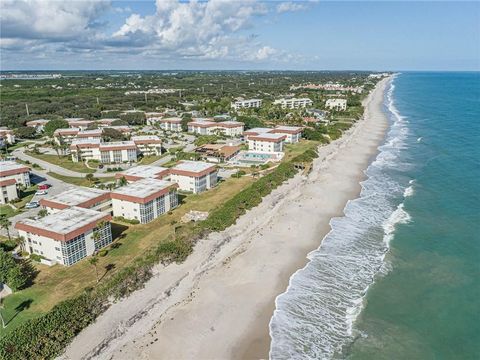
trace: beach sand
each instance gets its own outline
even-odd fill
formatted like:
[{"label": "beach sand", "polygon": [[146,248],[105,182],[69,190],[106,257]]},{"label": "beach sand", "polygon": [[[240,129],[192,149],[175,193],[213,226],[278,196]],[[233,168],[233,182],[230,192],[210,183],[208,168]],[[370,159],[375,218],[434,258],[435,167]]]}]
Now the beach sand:
[{"label": "beach sand", "polygon": [[340,139],[319,149],[319,158],[315,160],[312,172],[307,176],[299,174],[266,197],[261,204],[240,218],[235,225],[220,233],[215,233],[198,242],[192,255],[182,264],[155,267],[156,274],[142,289],[112,306],[91,325],[79,334],[68,348],[62,358],[75,359],[83,358],[116,359],[250,359],[267,358],[270,344],[269,324],[275,305],[275,298],[286,290],[291,275],[306,264],[308,253],[317,248],[330,229],[329,222],[332,217],[341,216],[347,201],[356,198],[361,190],[360,183],[364,178],[364,171],[372,160],[384,138],[388,123],[382,108],[384,92],[388,79],[381,81],[367,99],[365,116]]}]

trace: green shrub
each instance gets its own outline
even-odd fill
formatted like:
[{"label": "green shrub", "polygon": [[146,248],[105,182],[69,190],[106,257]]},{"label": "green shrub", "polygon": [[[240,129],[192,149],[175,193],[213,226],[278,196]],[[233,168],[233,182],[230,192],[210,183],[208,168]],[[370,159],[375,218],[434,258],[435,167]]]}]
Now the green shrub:
[{"label": "green shrub", "polygon": [[103,257],[104,257],[108,254],[108,250],[104,249],[103,249],[99,251],[98,252],[98,256]]}]

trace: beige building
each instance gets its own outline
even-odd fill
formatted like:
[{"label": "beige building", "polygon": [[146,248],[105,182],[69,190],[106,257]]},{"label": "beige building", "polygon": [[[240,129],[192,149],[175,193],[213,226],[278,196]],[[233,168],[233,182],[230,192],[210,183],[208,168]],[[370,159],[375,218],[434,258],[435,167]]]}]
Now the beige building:
[{"label": "beige building", "polygon": [[327,108],[331,110],[341,111],[345,111],[347,107],[347,101],[346,99],[342,99],[336,98],[338,99],[329,99],[327,100],[325,105],[326,107]]},{"label": "beige building", "polygon": [[34,120],[26,122],[26,126],[35,128],[35,129],[37,133],[43,132],[45,125],[51,120],[41,119],[36,119],[38,120]]},{"label": "beige building", "polygon": [[40,205],[50,213],[55,213],[73,206],[90,209],[107,213],[112,211],[110,192],[105,190],[93,188],[79,187],[75,187],[54,196],[47,197],[40,200]]},{"label": "beige building", "polygon": [[190,191],[194,193],[199,193],[214,187],[217,183],[217,170],[216,166],[209,163],[197,161],[183,161],[170,169],[170,180],[178,184],[180,189],[186,191]]},{"label": "beige building", "polygon": [[0,204],[5,204],[9,202],[18,198],[18,196],[16,180],[12,178],[8,179],[1,179],[0,182],[0,193],[1,191],[0,200]]},{"label": "beige building", "polygon": [[131,220],[138,220],[142,225],[151,221],[174,208],[178,205],[177,191],[178,185],[172,182],[150,178],[146,178],[137,181],[125,186],[115,189],[111,194],[112,199],[113,215],[116,217],[121,217]]},{"label": "beige building", "polygon": [[167,131],[177,132],[181,132],[182,130],[181,121],[182,123],[182,118],[178,117],[171,117],[169,118],[163,118],[159,120],[161,129],[163,129]]},{"label": "beige building", "polygon": [[81,131],[79,128],[69,128],[67,129],[56,129],[53,134],[54,140],[57,144],[71,144],[73,140],[77,138],[77,134]]},{"label": "beige building", "polygon": [[274,153],[283,152],[284,143],[287,136],[282,134],[268,133],[264,133],[257,136],[252,135],[248,137],[248,142],[249,150],[252,151],[268,153]]},{"label": "beige building", "polygon": [[111,215],[93,210],[79,207],[71,207],[36,220],[28,219],[23,219],[17,222],[15,226],[19,233],[19,235],[25,239],[25,249],[28,253],[39,255],[50,261],[51,264],[58,263],[69,266],[92,254],[102,248],[108,245],[112,242],[111,226],[110,225]]},{"label": "beige building", "polygon": [[129,182],[133,182],[147,178],[160,179],[167,179],[169,176],[169,169],[164,167],[149,165],[137,165],[139,166],[132,167],[128,169],[121,172],[116,173],[115,178],[118,180],[124,178]]},{"label": "beige building", "polygon": [[162,141],[158,136],[154,135],[142,135],[140,136],[132,136],[131,139],[135,144],[140,152],[146,156],[153,155],[157,156],[162,154]]},{"label": "beige building", "polygon": [[244,129],[244,123],[235,121],[229,121],[217,122],[204,119],[198,119],[188,123],[188,132],[193,133],[200,135],[211,135],[220,134],[231,137],[238,136],[242,136]]},{"label": "beige building", "polygon": [[240,147],[231,145],[221,144],[205,144],[195,149],[195,153],[200,154],[202,159],[202,160],[210,162],[219,163],[225,162],[230,160],[240,152]]},{"label": "beige building", "polygon": [[237,110],[249,108],[260,108],[262,105],[262,100],[260,99],[237,99],[237,100],[231,103],[231,107],[235,110]]},{"label": "beige building", "polygon": [[105,164],[110,164],[132,162],[137,162],[137,147],[133,141],[124,141],[103,143],[98,139],[75,139],[70,146],[70,150],[72,158],[72,161],[77,162],[85,160],[96,160]]},{"label": "beige building", "polygon": [[283,98],[281,99],[275,100],[273,104],[281,106],[281,108],[287,109],[293,109],[304,108],[313,104],[312,100],[308,98]]},{"label": "beige building", "polygon": [[30,168],[21,164],[19,164],[13,161],[0,161],[0,181],[8,180],[13,179],[16,181],[17,186],[23,185],[24,187],[28,187],[31,185],[30,178]]},{"label": "beige building", "polygon": [[270,133],[285,135],[286,136],[285,141],[287,143],[296,143],[300,141],[303,130],[303,128],[302,127],[290,126],[276,126],[275,128],[270,131]]}]

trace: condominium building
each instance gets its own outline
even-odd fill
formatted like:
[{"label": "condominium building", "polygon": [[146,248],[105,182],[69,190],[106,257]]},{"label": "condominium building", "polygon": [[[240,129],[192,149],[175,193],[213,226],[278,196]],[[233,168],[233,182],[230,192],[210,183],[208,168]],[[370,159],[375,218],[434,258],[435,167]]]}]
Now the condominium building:
[{"label": "condominium building", "polygon": [[28,253],[40,255],[51,262],[49,264],[58,263],[69,266],[92,254],[96,251],[106,246],[112,242],[111,226],[110,225],[111,215],[89,209],[74,206],[46,216],[37,220],[27,219],[23,219],[17,222],[15,226],[19,233],[19,235],[25,239],[25,249]]},{"label": "condominium building", "polygon": [[18,198],[18,196],[16,180],[12,178],[8,179],[0,179],[0,204],[5,204],[9,202]]},{"label": "condominium building", "polygon": [[170,180],[177,183],[181,190],[190,191],[194,193],[199,193],[213,187],[217,184],[217,170],[216,166],[206,162],[188,161],[183,161],[170,169]]},{"label": "condominium building", "polygon": [[235,121],[229,121],[217,122],[204,119],[197,119],[188,123],[188,132],[195,133],[201,135],[207,135],[222,134],[226,136],[239,136],[243,134],[244,128],[244,123]]},{"label": "condominium building", "polygon": [[139,166],[132,167],[123,171],[116,173],[115,178],[118,180],[124,178],[129,182],[134,182],[142,179],[149,178],[160,179],[164,179],[168,178],[169,174],[169,169],[164,167],[149,165],[137,165]]},{"label": "condominium building", "polygon": [[62,128],[60,129],[56,129],[53,134],[54,140],[57,144],[71,144],[73,140],[77,138],[77,134],[81,131],[80,130],[79,128]]},{"label": "condominium building", "polygon": [[240,152],[240,147],[231,145],[221,144],[205,144],[195,149],[196,153],[201,155],[202,160],[206,161],[211,162],[219,163],[228,161]]},{"label": "condominium building", "polygon": [[270,133],[285,135],[286,136],[285,141],[287,143],[296,143],[300,141],[303,130],[303,128],[302,127],[290,126],[277,126],[272,130],[271,129]]},{"label": "condominium building", "polygon": [[96,139],[102,139],[103,130],[101,129],[91,129],[93,130],[89,130],[79,131],[76,136],[79,139],[91,139],[89,140]]},{"label": "condominium building", "polygon": [[163,129],[169,131],[178,132],[182,131],[182,125],[181,127],[182,118],[178,117],[172,117],[168,118],[163,118],[159,120],[161,129]]},{"label": "condominium building", "polygon": [[345,111],[347,107],[347,100],[345,99],[341,99],[338,98],[334,99],[328,99],[325,104],[326,108],[330,109],[331,110],[341,111]]},{"label": "condominium building", "polygon": [[131,220],[137,220],[143,224],[150,222],[159,216],[178,206],[178,202],[177,191],[178,185],[173,182],[150,178],[146,178],[114,190],[111,194],[112,199],[113,215],[116,217],[121,217]]},{"label": "condominium building", "polygon": [[269,133],[274,129],[272,128],[263,128],[257,127],[259,128],[254,128],[244,131],[243,135],[246,140],[251,136],[257,136],[262,134]]},{"label": "condominium building", "polygon": [[34,120],[26,122],[26,126],[35,128],[35,129],[37,133],[43,132],[45,125],[51,120],[41,119],[36,119],[38,120]]},{"label": "condominium building", "polygon": [[246,108],[260,108],[262,104],[262,100],[260,99],[237,99],[237,100],[231,103],[231,107],[236,110],[238,110]]},{"label": "condominium building", "polygon": [[254,136],[252,135],[248,137],[248,142],[249,150],[258,152],[273,153],[283,152],[283,148],[286,137],[287,136],[282,134],[268,133],[264,133],[259,135]]},{"label": "condominium building", "polygon": [[275,100],[273,104],[276,105],[280,105],[282,109],[283,108],[294,109],[300,108],[304,108],[313,104],[312,100],[308,98],[283,98],[281,99]]},{"label": "condominium building", "polygon": [[112,207],[110,195],[110,192],[105,190],[93,188],[79,187],[74,187],[54,196],[47,197],[40,200],[40,205],[50,213],[55,213],[73,206],[109,213],[112,211]]},{"label": "condominium building", "polygon": [[72,128],[78,128],[81,130],[86,130],[90,124],[96,123],[92,120],[86,120],[82,118],[66,118],[68,119],[64,119],[69,123],[69,127]]},{"label": "condominium building", "polygon": [[30,178],[30,168],[21,164],[19,164],[13,161],[0,161],[0,181],[3,181],[13,179],[16,181],[17,186],[22,185],[25,187],[29,187],[31,185]]},{"label": "condominium building", "polygon": [[161,155],[162,151],[162,141],[158,136],[154,135],[142,135],[140,136],[132,136],[131,139],[134,142],[138,149],[142,154],[147,156],[152,155]]},{"label": "condominium building", "polygon": [[15,143],[15,136],[13,130],[11,130],[4,128],[0,128],[0,143],[4,143],[2,145],[6,144],[10,144],[10,145]]},{"label": "condominium building", "polygon": [[131,162],[137,162],[137,147],[133,141],[123,141],[103,143],[98,139],[75,139],[70,146],[70,150],[72,158],[72,161],[77,162],[85,160],[96,160],[102,163],[107,164]]}]

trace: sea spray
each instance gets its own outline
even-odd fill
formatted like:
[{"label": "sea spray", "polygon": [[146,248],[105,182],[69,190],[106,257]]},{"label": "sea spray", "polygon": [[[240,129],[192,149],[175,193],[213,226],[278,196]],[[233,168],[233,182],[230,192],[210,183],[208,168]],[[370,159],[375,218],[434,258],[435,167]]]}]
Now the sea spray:
[{"label": "sea spray", "polygon": [[276,298],[276,309],[270,323],[270,333],[272,340],[270,352],[270,359],[302,359],[306,358],[325,359],[340,356],[343,347],[355,338],[354,323],[361,311],[365,294],[379,272],[385,269],[385,256],[396,225],[409,220],[402,203],[407,184],[390,175],[388,170],[396,171],[409,165],[400,161],[400,154],[405,147],[405,140],[408,135],[408,121],[399,114],[394,105],[393,96],[394,86],[392,82],[386,95],[385,104],[391,119],[391,126],[384,145],[379,148],[380,152],[375,160],[366,171],[367,179],[362,184],[362,190],[359,198],[349,202],[345,208],[345,216],[332,219],[330,223],[332,229],[323,240],[320,247],[308,255],[309,263],[292,276],[286,292]]}]

